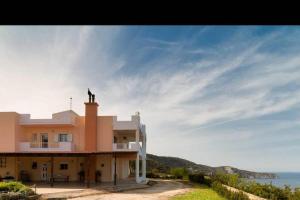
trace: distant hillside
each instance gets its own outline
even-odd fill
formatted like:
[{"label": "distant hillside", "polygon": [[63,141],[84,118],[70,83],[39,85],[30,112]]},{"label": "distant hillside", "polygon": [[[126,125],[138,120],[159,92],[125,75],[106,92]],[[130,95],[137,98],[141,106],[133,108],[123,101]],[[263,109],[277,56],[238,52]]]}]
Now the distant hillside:
[{"label": "distant hillside", "polygon": [[182,167],[186,168],[190,171],[195,173],[196,172],[201,172],[207,174],[212,174],[220,172],[220,173],[235,174],[239,174],[241,177],[246,178],[276,178],[276,174],[270,173],[264,173],[241,170],[233,167],[227,166],[216,167],[212,167],[195,163],[187,160],[175,157],[170,157],[151,155],[153,154],[147,154],[147,171],[151,171],[155,169],[163,173],[168,173],[171,168],[178,167]]}]

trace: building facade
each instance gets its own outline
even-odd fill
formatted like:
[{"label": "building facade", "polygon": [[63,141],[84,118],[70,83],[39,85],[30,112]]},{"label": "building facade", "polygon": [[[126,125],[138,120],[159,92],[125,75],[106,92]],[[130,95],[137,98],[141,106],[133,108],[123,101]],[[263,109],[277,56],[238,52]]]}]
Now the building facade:
[{"label": "building facade", "polygon": [[116,116],[98,116],[98,103],[90,96],[89,101],[85,103],[85,116],[80,116],[71,110],[61,112],[53,114],[51,119],[32,119],[29,114],[21,114],[14,112],[0,112],[0,179],[4,180],[9,178],[20,181],[44,181],[48,182],[52,185],[57,181],[64,181],[66,182],[77,181],[85,182],[88,187],[90,183],[101,182],[112,182],[116,183],[122,180],[134,180],[138,183],[142,182],[146,180],[146,132],[145,125],[141,124],[139,113],[134,114],[129,121],[119,121]]}]

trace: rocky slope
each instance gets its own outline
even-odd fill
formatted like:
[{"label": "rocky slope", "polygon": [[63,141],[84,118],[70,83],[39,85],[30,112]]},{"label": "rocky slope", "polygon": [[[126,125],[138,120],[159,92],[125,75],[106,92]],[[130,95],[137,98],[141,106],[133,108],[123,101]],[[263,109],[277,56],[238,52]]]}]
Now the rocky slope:
[{"label": "rocky slope", "polygon": [[201,172],[207,174],[212,174],[220,172],[220,173],[233,174],[238,174],[243,178],[276,178],[276,174],[270,173],[253,172],[251,171],[241,170],[230,166],[212,167],[195,163],[187,160],[175,157],[170,157],[151,155],[153,154],[147,154],[147,171],[151,171],[155,170],[159,172],[166,173],[168,173],[171,168],[178,167],[182,167],[186,168],[190,171],[195,173],[197,172]]}]

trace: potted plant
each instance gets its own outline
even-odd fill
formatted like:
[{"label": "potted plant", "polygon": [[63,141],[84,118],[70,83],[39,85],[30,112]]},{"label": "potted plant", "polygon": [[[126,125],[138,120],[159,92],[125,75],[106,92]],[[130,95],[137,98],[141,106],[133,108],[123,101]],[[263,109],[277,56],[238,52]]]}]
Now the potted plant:
[{"label": "potted plant", "polygon": [[82,170],[78,172],[79,178],[79,179],[82,183],[84,180],[85,172]]},{"label": "potted plant", "polygon": [[[100,170],[96,170],[95,175],[95,182],[102,182],[101,181],[101,176],[102,174]],[[98,180],[99,180],[100,181],[98,181]]]}]

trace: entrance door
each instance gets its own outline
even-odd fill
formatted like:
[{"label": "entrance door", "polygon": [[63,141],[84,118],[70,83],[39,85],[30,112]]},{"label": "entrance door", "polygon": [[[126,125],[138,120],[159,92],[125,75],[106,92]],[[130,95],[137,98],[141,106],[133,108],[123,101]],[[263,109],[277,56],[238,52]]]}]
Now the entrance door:
[{"label": "entrance door", "polygon": [[44,148],[48,148],[48,134],[46,133],[42,133],[40,136],[41,147]]},{"label": "entrance door", "polygon": [[43,181],[47,181],[48,179],[48,171],[47,164],[45,163],[41,165],[41,180]]}]

